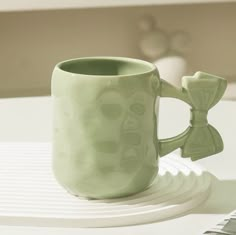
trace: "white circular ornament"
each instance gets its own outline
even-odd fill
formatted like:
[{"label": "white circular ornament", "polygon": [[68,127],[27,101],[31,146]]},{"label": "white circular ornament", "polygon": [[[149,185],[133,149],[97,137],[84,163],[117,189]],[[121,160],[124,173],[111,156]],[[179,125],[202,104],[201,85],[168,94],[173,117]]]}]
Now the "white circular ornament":
[{"label": "white circular ornament", "polygon": [[183,159],[174,154],[170,154],[160,159],[160,168],[159,173],[152,185],[143,192],[128,197],[105,200],[89,200],[73,196],[66,192],[56,181],[52,173],[51,166],[51,144],[43,143],[2,143],[0,146],[0,186],[1,190],[0,199],[0,224],[9,225],[40,226],[69,227],[105,227],[134,225],[159,221],[183,214],[199,205],[207,198],[210,188],[212,176],[196,164],[188,160]]}]

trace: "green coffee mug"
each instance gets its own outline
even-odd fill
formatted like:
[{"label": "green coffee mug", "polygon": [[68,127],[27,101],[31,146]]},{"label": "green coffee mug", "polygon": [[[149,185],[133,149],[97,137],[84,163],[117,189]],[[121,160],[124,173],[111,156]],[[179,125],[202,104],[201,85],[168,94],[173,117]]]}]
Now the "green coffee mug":
[{"label": "green coffee mug", "polygon": [[[177,148],[181,148],[183,157],[190,157],[195,160],[223,151],[223,142],[217,130],[207,123],[207,111],[220,100],[226,88],[226,80],[219,77],[201,72],[197,72],[194,76],[187,76],[182,78],[182,88],[178,89],[160,78],[156,67],[151,63],[137,59],[113,57],[93,57],[68,60],[57,64],[53,72],[52,81],[52,89],[54,116],[53,141],[53,171],[58,182],[70,193],[80,196],[99,199],[121,197],[137,193],[145,189],[152,183],[158,172],[158,158],[167,154]],[[172,97],[182,100],[191,106],[191,115],[190,126],[181,134],[172,138],[159,140],[157,135],[158,111],[159,97]]]}]

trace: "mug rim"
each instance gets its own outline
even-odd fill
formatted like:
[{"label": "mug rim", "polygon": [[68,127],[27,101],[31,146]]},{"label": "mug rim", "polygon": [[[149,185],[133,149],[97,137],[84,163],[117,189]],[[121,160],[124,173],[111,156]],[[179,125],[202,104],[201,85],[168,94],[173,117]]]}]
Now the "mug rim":
[{"label": "mug rim", "polygon": [[[82,57],[74,58],[66,60],[60,62],[55,65],[55,70],[75,76],[95,77],[105,77],[109,78],[120,77],[127,77],[134,76],[143,75],[151,73],[158,70],[157,69],[157,68],[153,63],[140,59],[126,57],[106,56],[90,56],[88,57]],[[88,60],[107,60],[121,62],[133,63],[137,64],[144,65],[147,67],[147,70],[143,72],[133,73],[125,74],[113,75],[109,75],[103,74],[105,75],[97,74],[90,74],[80,73],[68,71],[64,69],[61,68],[63,65],[71,63],[77,61],[85,61]]]}]

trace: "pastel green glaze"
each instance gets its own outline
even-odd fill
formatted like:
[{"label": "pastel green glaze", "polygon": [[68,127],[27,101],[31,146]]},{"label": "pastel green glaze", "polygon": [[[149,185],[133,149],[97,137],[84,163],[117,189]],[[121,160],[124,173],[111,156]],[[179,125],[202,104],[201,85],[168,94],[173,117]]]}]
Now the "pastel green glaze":
[{"label": "pastel green glaze", "polygon": [[[115,57],[93,57],[65,61],[57,64],[53,72],[52,83],[53,108],[54,112],[53,147],[53,169],[58,182],[72,194],[90,198],[98,199],[120,197],[137,193],[148,187],[154,179],[158,171],[158,156],[163,156],[177,148],[182,148],[182,157],[190,157],[194,160],[220,152],[223,148],[223,143],[219,134],[212,126],[207,123],[207,111],[219,101],[223,94],[226,87],[226,80],[209,74],[198,72],[193,77],[183,77],[183,88],[180,90],[160,79],[157,69],[153,64],[140,60]],[[191,105],[192,118],[190,127],[181,134],[176,137],[158,141],[157,132],[157,118],[158,102],[160,96],[178,98]]]}]

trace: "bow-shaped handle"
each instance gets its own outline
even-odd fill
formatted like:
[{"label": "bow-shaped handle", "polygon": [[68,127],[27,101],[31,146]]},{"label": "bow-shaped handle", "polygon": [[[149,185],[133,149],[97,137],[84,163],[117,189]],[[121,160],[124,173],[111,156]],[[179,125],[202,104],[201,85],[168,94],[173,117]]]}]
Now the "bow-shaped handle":
[{"label": "bow-shaped handle", "polygon": [[208,124],[207,117],[208,110],[214,106],[219,101],[223,95],[227,85],[226,79],[202,72],[198,72],[191,76],[186,76],[182,78],[182,89],[178,89],[161,79],[161,97],[171,97],[179,99],[187,103],[191,106],[191,116],[190,125],[184,132],[177,136],[159,141],[159,146],[160,156],[163,156],[179,147],[181,148],[181,152],[182,157],[191,157],[192,160],[197,160],[217,153],[223,151],[223,142],[221,137],[217,130],[212,125]]}]

